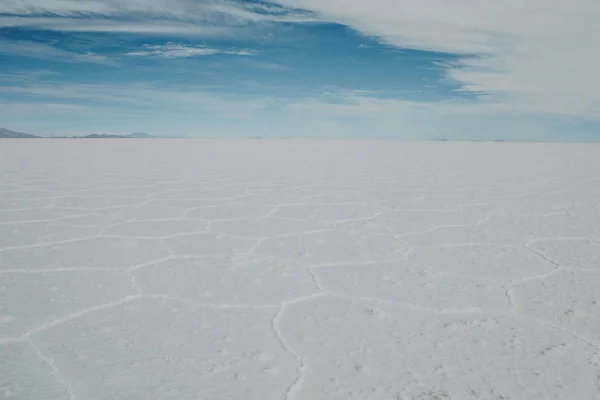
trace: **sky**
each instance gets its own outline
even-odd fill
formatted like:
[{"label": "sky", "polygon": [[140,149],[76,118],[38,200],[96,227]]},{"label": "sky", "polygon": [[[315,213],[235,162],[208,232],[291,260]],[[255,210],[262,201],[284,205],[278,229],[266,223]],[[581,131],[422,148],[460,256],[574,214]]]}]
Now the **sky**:
[{"label": "sky", "polygon": [[596,72],[600,63],[600,2],[596,0],[515,0],[493,1],[469,0],[279,0],[275,1],[205,0],[0,0],[0,127],[45,136],[143,132],[165,136],[423,140],[600,141],[600,78]]}]

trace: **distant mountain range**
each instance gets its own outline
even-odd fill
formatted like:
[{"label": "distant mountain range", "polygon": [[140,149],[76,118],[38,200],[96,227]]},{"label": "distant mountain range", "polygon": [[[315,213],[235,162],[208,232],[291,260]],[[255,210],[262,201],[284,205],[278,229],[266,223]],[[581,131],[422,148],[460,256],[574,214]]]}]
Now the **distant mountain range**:
[{"label": "distant mountain range", "polygon": [[134,133],[127,135],[104,134],[92,134],[84,136],[72,136],[72,138],[93,138],[91,139],[98,138],[121,138],[125,139],[138,138],[154,138],[156,137],[149,134],[140,132],[136,132],[138,133]]},{"label": "distant mountain range", "polygon": [[[106,139],[110,138],[127,139],[143,139],[156,138],[156,137],[146,133],[140,132],[130,134],[126,135],[104,134],[93,134],[82,136],[54,136],[50,138],[62,138],[85,139]],[[0,138],[41,138],[43,137],[25,133],[17,132],[3,128],[0,128]]]},{"label": "distant mountain range", "polygon": [[137,133],[133,133],[127,136],[130,138],[153,138],[155,137],[151,135],[143,132],[135,132]]},{"label": "distant mountain range", "polygon": [[39,136],[32,135],[30,134],[12,131],[4,128],[0,128],[0,138],[39,138]]}]

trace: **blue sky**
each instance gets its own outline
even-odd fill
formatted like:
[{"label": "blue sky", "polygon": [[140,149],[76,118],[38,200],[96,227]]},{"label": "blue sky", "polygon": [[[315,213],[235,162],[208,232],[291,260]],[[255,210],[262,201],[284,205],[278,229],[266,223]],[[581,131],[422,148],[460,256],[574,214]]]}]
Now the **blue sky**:
[{"label": "blue sky", "polygon": [[272,2],[220,0],[1,0],[0,5],[0,127],[45,135],[146,132],[164,136],[215,137],[282,137],[491,140],[596,141],[600,138],[600,81],[596,71],[600,56],[599,36],[600,3],[596,0],[506,0],[498,3],[469,0],[282,0]]}]

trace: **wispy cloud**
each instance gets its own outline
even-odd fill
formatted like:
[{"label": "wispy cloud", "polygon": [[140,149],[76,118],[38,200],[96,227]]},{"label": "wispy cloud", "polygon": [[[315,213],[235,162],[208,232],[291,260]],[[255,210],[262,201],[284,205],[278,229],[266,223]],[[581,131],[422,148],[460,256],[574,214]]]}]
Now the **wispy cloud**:
[{"label": "wispy cloud", "polygon": [[106,32],[189,35],[204,36],[231,36],[231,31],[236,29],[248,29],[250,25],[262,23],[314,23],[319,21],[311,12],[280,6],[224,0],[217,1],[175,0],[130,0],[126,2],[115,0],[3,0],[0,4],[0,26],[25,27],[62,31],[89,32]]},{"label": "wispy cloud", "polygon": [[107,16],[114,16],[132,14],[142,14],[158,16],[182,17],[187,20],[193,20],[207,19],[214,13],[228,14],[243,19],[266,19],[278,21],[312,22],[316,21],[313,14],[309,11],[286,7],[273,3],[269,4],[229,0],[211,1],[181,0],[130,0],[126,2],[119,0],[4,0],[0,5],[0,13],[5,14],[21,15],[50,14],[58,16],[78,16],[89,14]]},{"label": "wispy cloud", "polygon": [[259,69],[275,71],[276,70],[283,70],[287,68],[280,64],[272,62],[261,61],[256,59],[250,58],[246,58],[239,61],[245,65]]},{"label": "wispy cloud", "polygon": [[132,52],[125,54],[129,56],[156,57],[167,58],[184,58],[215,55],[219,54],[230,55],[252,56],[257,54],[256,50],[246,49],[220,49],[203,46],[192,46],[173,43],[171,42],[163,45],[144,45],[143,50]]},{"label": "wispy cloud", "polygon": [[450,53],[462,55],[459,62],[444,65],[447,78],[459,84],[463,90],[480,94],[482,101],[495,101],[534,112],[555,115],[576,115],[593,118],[600,118],[600,81],[597,77],[596,67],[600,62],[600,48],[597,43],[600,32],[600,3],[596,0],[578,0],[571,2],[560,0],[546,0],[483,2],[472,0],[424,0],[416,2],[408,0],[374,0],[367,2],[360,0],[277,0],[280,5],[310,10],[324,20],[346,25],[368,36],[376,37],[397,47]]},{"label": "wispy cloud", "polygon": [[167,34],[183,36],[209,37],[225,37],[234,36],[236,27],[202,25],[197,23],[155,19],[145,21],[117,20],[90,18],[56,17],[34,17],[12,16],[0,16],[0,26],[7,27],[21,27],[64,32],[89,32],[122,33],[153,35],[162,35]]},{"label": "wispy cloud", "polygon": [[254,109],[264,107],[266,99],[253,96],[231,93],[215,93],[206,87],[190,85],[170,85],[166,87],[150,83],[120,85],[112,84],[81,84],[59,83],[46,83],[44,84],[16,85],[0,86],[0,93],[8,93],[38,102],[56,102],[60,99],[63,104],[86,104],[90,105],[99,104],[121,107],[125,105],[144,109],[173,110],[183,111],[198,110],[227,113],[233,110]]},{"label": "wispy cloud", "polygon": [[91,63],[114,66],[119,64],[113,59],[103,55],[92,53],[94,52],[77,53],[65,50],[40,42],[25,40],[10,41],[6,40],[0,40],[0,54],[17,55],[21,57],[26,57],[65,62],[74,62]]}]

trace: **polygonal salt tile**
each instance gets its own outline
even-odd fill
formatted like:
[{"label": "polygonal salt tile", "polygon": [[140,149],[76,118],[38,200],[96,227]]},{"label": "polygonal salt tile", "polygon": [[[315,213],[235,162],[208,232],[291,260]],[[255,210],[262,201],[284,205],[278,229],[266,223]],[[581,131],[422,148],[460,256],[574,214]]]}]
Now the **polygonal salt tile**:
[{"label": "polygonal salt tile", "polygon": [[230,203],[230,200],[214,199],[186,198],[174,199],[148,199],[144,205],[139,208],[149,207],[170,208],[185,212],[187,210],[201,207],[218,206]]},{"label": "polygonal salt tile", "polygon": [[11,343],[0,345],[0,399],[7,400],[68,400],[69,396],[67,386],[57,380],[53,374],[52,370],[37,354],[34,348],[27,343]]},{"label": "polygonal salt tile", "polygon": [[486,311],[505,312],[509,310],[509,305],[503,287],[498,283],[476,278],[457,277],[422,267],[418,268],[408,262],[400,262],[366,264],[362,265],[343,265],[332,267],[315,268],[314,272],[326,291],[353,297],[367,297],[440,310],[479,309]]},{"label": "polygonal salt tile", "polygon": [[408,200],[401,203],[395,208],[399,209],[410,210],[410,209],[417,210],[458,210],[459,205],[466,204],[464,205],[473,204],[485,203],[489,202],[489,198],[485,197],[480,197],[468,195],[459,195],[435,196],[428,196],[423,198],[412,200]]},{"label": "polygonal salt tile", "polygon": [[[495,199],[500,199],[504,201],[512,199],[516,199],[533,197],[533,195],[530,191],[532,186],[531,183],[526,183],[518,182],[514,181],[509,182],[505,182],[499,183],[494,187],[490,188],[485,191],[486,195],[493,197]],[[546,193],[547,196],[550,193]]]},{"label": "polygonal salt tile", "polygon": [[302,204],[281,206],[273,216],[279,217],[305,219],[314,219],[324,221],[339,221],[366,218],[371,218],[386,210],[376,205],[367,203],[358,203],[356,204],[322,205]]},{"label": "polygonal salt tile", "polygon": [[132,239],[96,237],[57,244],[46,245],[20,249],[13,249],[0,252],[0,270],[10,270],[53,269],[81,267],[91,267],[124,268],[163,259],[170,253],[155,240],[147,239]]},{"label": "polygonal salt tile", "polygon": [[530,247],[534,249],[550,259],[564,267],[586,269],[596,270],[600,271],[600,240],[585,239],[581,240],[575,239],[562,239],[560,240],[546,240],[536,241],[530,244]]},{"label": "polygonal salt tile", "polygon": [[257,244],[256,240],[249,238],[237,238],[226,235],[222,235],[214,233],[199,233],[169,238],[163,241],[171,250],[176,256],[199,256],[222,255],[233,255],[239,253],[245,253],[251,250]]},{"label": "polygonal salt tile", "polygon": [[360,190],[346,190],[337,192],[333,191],[329,188],[326,193],[318,192],[302,200],[307,204],[314,204],[318,205],[327,204],[348,204],[378,202],[384,202],[389,199],[402,200],[406,195],[409,199],[414,197],[413,193],[399,190],[397,191],[384,191],[378,190],[374,191]]},{"label": "polygonal salt tile", "polygon": [[0,211],[0,223],[21,222],[40,221],[71,217],[80,215],[87,212],[84,210],[77,210],[54,208],[37,208],[33,209],[8,211]]},{"label": "polygonal salt tile", "polygon": [[329,229],[332,227],[332,223],[310,220],[287,219],[270,217],[268,218],[246,219],[226,221],[216,221],[211,224],[211,232],[222,233],[234,236],[240,236],[256,238],[293,234]]},{"label": "polygonal salt tile", "polygon": [[231,187],[229,188],[207,188],[197,189],[193,188],[189,189],[180,189],[167,191],[162,193],[158,193],[152,196],[153,199],[225,199],[236,198],[247,194],[245,190],[239,190],[241,188]]},{"label": "polygonal salt tile", "polygon": [[525,247],[511,247],[487,245],[466,245],[457,246],[422,248],[415,248],[409,255],[409,260],[451,273],[474,276],[492,280],[506,284],[511,281],[546,273],[557,267]]},{"label": "polygonal salt tile", "polygon": [[133,206],[119,207],[102,210],[102,213],[119,217],[129,221],[166,219],[174,219],[183,217],[186,211],[185,207],[166,207],[156,206],[148,204],[148,205]]},{"label": "polygonal salt tile", "polygon": [[125,206],[133,206],[142,203],[146,199],[140,198],[119,197],[103,196],[70,196],[56,199],[55,204],[58,207],[66,207],[88,209],[103,208]]},{"label": "polygonal salt tile", "polygon": [[30,222],[26,223],[17,223],[0,225],[0,250],[7,248],[22,247],[36,245],[42,245],[48,243],[64,241],[94,236],[100,232],[100,229],[96,227],[75,227],[55,222]]},{"label": "polygonal salt tile", "polygon": [[526,240],[532,240],[537,238],[588,237],[592,238],[600,236],[600,216],[583,216],[564,214],[551,214],[553,215],[540,216],[498,215],[492,216],[481,226],[490,229],[513,233],[522,237]]},{"label": "polygonal salt tile", "polygon": [[245,205],[263,205],[276,206],[284,204],[290,204],[301,203],[304,194],[293,190],[278,190],[274,192],[268,190],[266,193],[254,194],[249,194],[241,198],[236,199],[236,201]]},{"label": "polygonal salt tile", "polygon": [[43,207],[48,207],[53,205],[54,199],[48,198],[38,199],[34,198],[26,199],[10,199],[0,198],[0,210],[16,210],[35,209]]},{"label": "polygonal salt tile", "polygon": [[562,271],[540,280],[532,280],[519,283],[512,289],[518,312],[559,326],[582,336],[600,346],[600,290],[600,273],[588,273],[580,271]]},{"label": "polygonal salt tile", "polygon": [[[596,215],[600,214],[600,203],[597,202],[596,198],[592,198],[590,202],[586,202],[578,204],[567,204],[560,206],[560,211],[570,214],[575,215],[582,215],[589,214]],[[582,201],[579,198],[578,201]]]},{"label": "polygonal salt tile", "polygon": [[463,215],[466,214],[471,216],[475,216],[483,218],[494,214],[505,214],[510,212],[510,208],[506,207],[504,204],[491,203],[487,204],[461,205],[458,213]]},{"label": "polygonal salt tile", "polygon": [[19,336],[32,329],[82,310],[119,300],[133,293],[125,273],[118,271],[70,271],[66,272],[36,273],[35,274],[7,273],[0,275],[0,337],[14,337]]},{"label": "polygonal salt tile", "polygon": [[524,244],[527,239],[515,233],[499,230],[490,230],[480,226],[443,226],[419,233],[402,235],[396,235],[397,240],[412,246],[433,246],[474,244],[480,245],[485,244],[502,244],[506,245],[511,244]]},{"label": "polygonal salt tile", "polygon": [[230,219],[253,218],[266,216],[270,212],[274,210],[275,206],[262,205],[230,204],[225,205],[206,207],[192,209],[187,212],[187,217],[191,219],[200,219],[211,220]]},{"label": "polygonal salt tile", "polygon": [[465,211],[447,210],[443,211],[427,210],[402,210],[398,211],[389,211],[382,215],[382,217],[396,220],[400,220],[417,224],[422,227],[432,227],[443,225],[472,225],[485,218],[485,215],[476,211]]},{"label": "polygonal salt tile", "polygon": [[155,221],[138,221],[122,223],[106,229],[103,233],[107,235],[144,238],[157,238],[168,237],[178,235],[195,233],[207,231],[208,226],[205,221],[197,220],[157,220]]},{"label": "polygonal salt tile", "polygon": [[597,376],[600,370],[588,361],[596,350],[565,332],[541,324],[509,316],[498,316],[473,313],[431,314],[379,302],[363,301],[350,301],[326,296],[288,306],[279,323],[280,328],[289,346],[306,359],[305,378],[294,394],[294,398],[300,400],[325,399],[500,399],[531,400],[577,398],[590,400],[598,394]]},{"label": "polygonal salt tile", "polygon": [[330,231],[265,239],[257,249],[257,253],[274,256],[281,259],[294,261],[306,265],[371,261],[397,259],[402,257],[407,248],[388,235],[366,234],[334,230]]},{"label": "polygonal salt tile", "polygon": [[88,214],[79,216],[66,218],[60,220],[60,223],[65,225],[87,227],[85,226],[96,227],[106,227],[117,224],[123,222],[123,219],[115,216],[104,214]]},{"label": "polygonal salt tile", "polygon": [[162,191],[156,184],[151,186],[133,187],[119,187],[97,188],[82,190],[73,193],[79,196],[102,196],[122,198],[138,198],[149,197]]},{"label": "polygonal salt tile", "polygon": [[192,299],[208,304],[230,304],[271,305],[312,294],[316,289],[309,271],[292,263],[286,263],[270,257],[246,256],[235,256],[233,257],[218,257],[198,259],[172,259],[134,271],[138,282],[145,294],[162,294]]},{"label": "polygonal salt tile", "polygon": [[50,190],[23,189],[22,189],[4,191],[1,195],[3,199],[26,199],[49,198],[53,198],[61,195],[61,193]]},{"label": "polygonal salt tile", "polygon": [[46,355],[53,359],[58,369],[69,379],[78,398],[89,400],[125,399],[130,400],[165,399],[191,400],[202,399],[232,399],[281,400],[297,378],[296,370],[298,366],[295,358],[283,348],[272,328],[273,309],[222,309],[200,308],[177,302],[144,299],[85,315],[36,334],[32,337]]},{"label": "polygonal salt tile", "polygon": [[527,193],[523,195],[515,195],[504,197],[498,197],[494,198],[494,203],[505,208],[508,214],[536,214],[540,216],[549,213],[560,211],[560,205],[564,204],[561,199],[557,197],[555,193],[546,193],[537,191],[533,193]]},{"label": "polygonal salt tile", "polygon": [[425,224],[421,224],[395,219],[389,218],[384,215],[380,215],[369,219],[341,222],[335,225],[336,229],[346,231],[352,233],[369,234],[400,235],[405,235],[424,230],[432,226]]}]

